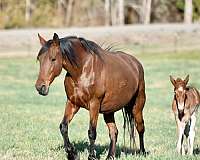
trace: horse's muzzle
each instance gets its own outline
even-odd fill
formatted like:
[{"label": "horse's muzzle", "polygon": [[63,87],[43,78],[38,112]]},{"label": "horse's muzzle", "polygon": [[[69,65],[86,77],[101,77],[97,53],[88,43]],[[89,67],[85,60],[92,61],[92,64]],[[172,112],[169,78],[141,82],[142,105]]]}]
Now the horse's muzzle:
[{"label": "horse's muzzle", "polygon": [[40,85],[42,86],[36,86],[36,90],[37,90],[39,94],[44,96],[48,95],[49,89],[49,87],[45,85]]}]

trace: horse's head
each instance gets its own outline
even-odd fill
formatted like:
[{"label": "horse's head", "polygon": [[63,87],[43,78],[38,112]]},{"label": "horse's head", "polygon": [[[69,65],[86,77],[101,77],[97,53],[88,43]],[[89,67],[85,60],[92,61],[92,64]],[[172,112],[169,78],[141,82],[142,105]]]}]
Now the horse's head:
[{"label": "horse's head", "polygon": [[175,99],[177,103],[178,110],[183,111],[184,109],[186,97],[186,87],[189,80],[189,76],[188,74],[184,80],[180,79],[182,78],[177,78],[176,80],[171,76],[170,75],[170,80],[174,87]]},{"label": "horse's head", "polygon": [[42,37],[38,34],[39,39],[42,46],[42,47],[37,57],[40,63],[40,69],[37,81],[36,82],[35,86],[40,95],[46,96],[48,93],[50,84],[53,82],[54,78],[60,74],[62,69],[62,56],[60,48],[60,43],[58,35],[55,32],[52,40],[47,41]]}]

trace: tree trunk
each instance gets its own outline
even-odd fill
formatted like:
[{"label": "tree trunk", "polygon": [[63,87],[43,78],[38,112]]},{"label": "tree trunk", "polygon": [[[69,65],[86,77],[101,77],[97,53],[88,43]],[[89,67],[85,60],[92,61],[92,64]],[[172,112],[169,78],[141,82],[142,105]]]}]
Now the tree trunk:
[{"label": "tree trunk", "polygon": [[68,0],[67,10],[66,15],[66,25],[69,26],[71,25],[72,15],[72,10],[74,2],[74,0]]},{"label": "tree trunk", "polygon": [[118,16],[119,19],[118,24],[120,25],[124,25],[124,0],[118,0],[118,14],[119,18]]},{"label": "tree trunk", "polygon": [[112,25],[112,21],[111,10],[111,0],[105,0],[105,25],[109,26]]},{"label": "tree trunk", "polygon": [[58,14],[60,18],[61,22],[61,25],[64,26],[69,26],[71,24],[72,16],[72,10],[74,2],[74,0],[58,0]]},{"label": "tree trunk", "polygon": [[192,0],[185,0],[185,4],[184,15],[184,22],[188,24],[191,24],[192,22],[192,13],[193,11]]},{"label": "tree trunk", "polygon": [[143,24],[149,24],[150,23],[151,11],[151,4],[152,0],[143,0],[143,10],[142,8],[143,12],[142,10],[143,14],[142,19]]},{"label": "tree trunk", "polygon": [[67,0],[58,0],[58,13],[60,21],[60,25],[64,26],[66,23],[66,16],[67,4]]},{"label": "tree trunk", "polygon": [[111,0],[111,4],[112,8],[111,13],[111,17],[112,25],[117,25],[118,23],[118,14],[117,16],[118,10],[118,3],[117,5],[116,0]]},{"label": "tree trunk", "polygon": [[30,22],[32,10],[31,5],[31,0],[26,0],[26,4],[25,15],[25,19],[28,24]]}]

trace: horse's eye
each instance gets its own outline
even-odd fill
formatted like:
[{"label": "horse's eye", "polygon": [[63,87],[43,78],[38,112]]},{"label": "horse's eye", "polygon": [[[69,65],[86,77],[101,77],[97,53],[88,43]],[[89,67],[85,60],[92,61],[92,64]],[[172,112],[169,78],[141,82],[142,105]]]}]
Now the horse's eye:
[{"label": "horse's eye", "polygon": [[52,61],[53,62],[57,59],[53,58]]}]

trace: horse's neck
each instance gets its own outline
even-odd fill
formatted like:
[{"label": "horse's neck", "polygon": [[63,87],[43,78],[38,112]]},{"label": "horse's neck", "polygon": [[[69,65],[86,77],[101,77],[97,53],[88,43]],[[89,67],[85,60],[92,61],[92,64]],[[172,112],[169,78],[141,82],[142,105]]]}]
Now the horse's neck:
[{"label": "horse's neck", "polygon": [[63,61],[63,67],[66,71],[70,73],[71,76],[74,81],[78,81],[77,80],[81,75],[84,68],[88,65],[88,61],[90,58],[91,54],[89,54],[84,51],[85,52],[77,52],[75,53],[80,54],[76,56],[76,59],[77,65],[75,64],[71,64],[69,60],[66,57]]}]

